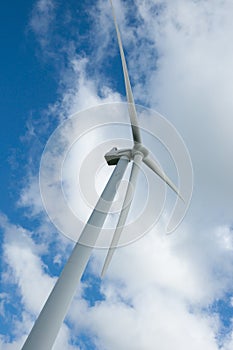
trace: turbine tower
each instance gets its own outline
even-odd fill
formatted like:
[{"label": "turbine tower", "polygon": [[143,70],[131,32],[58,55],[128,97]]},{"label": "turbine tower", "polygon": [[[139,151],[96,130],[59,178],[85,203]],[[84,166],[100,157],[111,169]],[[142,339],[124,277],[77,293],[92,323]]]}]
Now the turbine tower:
[{"label": "turbine tower", "polygon": [[[116,228],[104,264],[101,275],[103,277],[109,265],[119,240],[129,212],[135,189],[137,178],[140,168],[142,162],[150,168],[155,173],[182,199],[176,187],[155,161],[149,152],[143,145],[137,118],[137,114],[130,82],[123,47],[112,1],[110,0],[120,53],[123,71],[125,87],[133,140],[133,147],[129,149],[120,149],[114,148],[105,154],[105,158],[109,166],[116,166],[108,181],[73,250],[61,274],[49,296],[21,350],[51,350],[75,293],[78,284],[88,263],[91,254],[107,216],[119,186],[129,162],[132,162],[131,172],[128,185]],[[89,242],[89,246],[85,246],[79,243],[85,240]]]}]

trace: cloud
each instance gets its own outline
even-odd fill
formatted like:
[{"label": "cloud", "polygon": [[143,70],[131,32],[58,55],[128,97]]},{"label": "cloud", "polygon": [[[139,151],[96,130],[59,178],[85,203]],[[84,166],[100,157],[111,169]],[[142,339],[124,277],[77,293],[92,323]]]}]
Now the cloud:
[{"label": "cloud", "polygon": [[101,86],[100,82],[94,77],[94,79],[89,77],[88,72],[88,64],[90,64],[87,58],[81,57],[77,55],[72,56],[74,57],[70,57],[71,60],[67,70],[64,72],[66,76],[66,81],[72,79],[72,85],[68,87],[65,80],[64,83],[61,79],[60,83],[62,87],[62,96],[59,102],[52,106],[51,107],[53,114],[57,114],[62,121],[66,118],[79,111],[104,103],[120,101],[121,99],[119,93],[113,91],[108,87],[104,85]]},{"label": "cloud", "polygon": [[[24,229],[9,222],[6,216],[0,214],[0,227],[4,237],[3,250],[5,267],[2,281],[6,292],[1,294],[2,299],[1,306],[1,311],[4,313],[5,321],[9,315],[8,306],[14,306],[14,302],[12,298],[18,296],[17,314],[9,320],[11,325],[11,333],[5,336],[1,335],[0,344],[3,349],[19,349],[24,342],[28,333],[32,326],[36,316],[38,315],[56,280],[56,277],[52,277],[48,272],[48,268],[41,257],[50,254],[53,256],[53,251],[48,252],[47,247],[43,242],[36,244],[32,238],[32,233]],[[64,324],[62,327],[54,347],[57,350],[66,348],[70,350],[75,349],[79,350],[79,347],[70,345],[70,329]],[[15,294],[13,297],[13,287],[16,288]],[[56,259],[56,251],[54,248],[55,257]],[[11,336],[11,341],[8,340]]]},{"label": "cloud", "polygon": [[39,215],[44,211],[43,206],[40,195],[39,186],[39,180],[37,176],[33,176],[32,174],[30,177],[28,173],[28,175],[27,184],[23,187],[21,193],[20,192],[20,197],[18,201],[18,206],[20,207],[27,208],[30,210],[30,214],[28,214],[30,217]]},{"label": "cloud", "polygon": [[[172,345],[176,349],[184,349],[188,347],[194,350],[203,349],[215,350],[220,349],[220,342],[227,350],[232,327],[231,325],[225,335],[220,336],[223,329],[220,319],[220,314],[210,311],[214,301],[223,298],[226,292],[232,292],[232,237],[229,228],[221,227],[211,232],[204,230],[199,233],[191,230],[178,230],[176,235],[166,237],[163,233],[163,227],[158,227],[156,231],[150,233],[134,244],[117,250],[106,278],[100,288],[103,300],[99,300],[92,306],[88,306],[79,300],[74,301],[69,313],[69,318],[76,329],[77,334],[84,332],[91,333],[95,340],[98,348],[115,349],[119,348],[132,349],[152,349],[156,347],[165,350],[170,349]],[[98,252],[92,262],[92,272],[99,275],[105,252]],[[195,242],[192,240],[195,232]],[[81,316],[85,314],[85,319]]]},{"label": "cloud", "polygon": [[91,328],[99,338],[96,342],[97,348],[110,349],[117,349],[121,348],[128,349],[153,349],[157,347],[164,350],[168,350],[174,347],[177,349],[185,349],[188,347],[193,350],[204,348],[210,350],[216,350],[217,346],[214,339],[214,334],[211,326],[214,321],[200,315],[195,315],[188,313],[186,308],[176,300],[168,299],[155,288],[151,290],[149,288],[138,299],[137,303],[135,303],[134,307],[130,307],[121,302],[111,302],[101,303],[87,313],[87,327]]},{"label": "cloud", "polygon": [[31,237],[31,233],[20,227],[15,226],[8,221],[7,218],[1,215],[0,222],[2,231],[3,230],[5,239],[4,244],[4,256],[8,269],[5,274],[5,278],[8,283],[12,283],[18,286],[21,296],[23,305],[33,314],[38,313],[42,306],[55,281],[55,279],[48,276],[44,271],[45,267],[39,256],[46,252],[43,246],[37,245],[34,242]]},{"label": "cloud", "polygon": [[[139,2],[137,8],[142,24],[136,32],[140,39],[141,56],[133,51],[129,55],[133,73],[137,63],[133,59],[137,54],[143,70],[147,71],[143,98],[140,82],[136,86],[137,97],[162,111],[178,128],[189,147],[194,165],[195,185],[193,203],[184,223],[171,238],[164,237],[156,232],[145,237],[131,247],[118,250],[109,273],[109,279],[102,291],[106,300],[86,311],[88,320],[84,323],[84,327],[91,328],[102,346],[108,348],[138,348],[154,348],[155,344],[158,348],[169,349],[174,346],[178,349],[192,348],[219,349],[217,338],[222,326],[216,315],[207,312],[214,301],[223,298],[226,293],[232,293],[231,283],[232,275],[232,232],[230,226],[232,203],[231,183],[232,175],[229,166],[232,124],[229,117],[232,110],[230,95],[232,91],[230,73],[232,54],[228,44],[226,58],[224,48],[232,33],[232,26],[228,18],[230,3],[225,1],[219,13],[217,3],[175,1],[171,3],[167,2],[162,6],[155,2]],[[144,55],[145,49],[148,53],[154,46],[157,54],[152,61],[150,55]],[[95,261],[95,274],[101,267],[100,260]],[[229,342],[226,336],[224,347],[228,350]],[[221,25],[226,15],[226,22],[223,29]],[[148,41],[143,41],[146,32]],[[157,21],[153,18],[158,11]],[[158,226],[162,233],[164,228]],[[136,327],[140,324],[140,330]],[[143,337],[144,331],[147,336]]]},{"label": "cloud", "polygon": [[[232,324],[222,333],[221,310],[217,313],[211,310],[215,302],[232,294],[233,245],[231,224],[232,210],[232,169],[230,165],[232,144],[232,70],[233,52],[231,42],[233,27],[231,17],[232,1],[222,1],[220,7],[218,1],[137,1],[134,5],[135,11],[130,15],[131,4],[127,7],[118,1],[116,6],[123,9],[119,22],[130,68],[135,83],[133,87],[137,100],[156,108],[172,121],[184,138],[192,156],[195,178],[194,195],[191,207],[184,221],[173,236],[165,236],[163,223],[166,218],[166,212],[155,229],[133,245],[117,250],[108,274],[99,291],[103,299],[90,306],[79,291],[70,309],[68,317],[72,331],[63,326],[59,349],[77,334],[87,334],[99,349],[169,349],[214,350],[221,349],[230,350],[232,346]],[[24,305],[28,313],[37,314],[55,280],[47,274],[41,256],[46,250],[45,246],[36,245],[30,232],[11,224],[2,216],[1,221],[5,233],[4,254],[9,268],[7,278],[17,284]],[[93,60],[69,50],[69,65],[63,69],[64,79],[60,78],[60,99],[49,107],[49,112],[63,120],[73,113],[99,103],[120,100],[120,94],[100,82],[103,74],[95,69],[95,76],[90,76],[88,69]],[[35,22],[32,26],[37,34],[42,46],[46,46],[55,7],[51,2],[39,1],[36,6]],[[21,204],[32,207],[31,215],[36,215],[41,209],[34,179],[29,177],[29,185],[22,191]],[[101,24],[101,36],[108,32],[110,25],[108,14],[110,7],[100,0],[99,7],[102,11],[96,18],[96,25]],[[105,252],[96,252],[89,269],[96,279],[100,272]],[[107,33],[106,42],[98,41],[98,62],[106,62],[105,48],[111,39]],[[44,12],[45,22],[42,27],[37,23]],[[53,262],[60,261],[60,251],[56,251]],[[30,294],[32,284],[37,293]],[[137,22],[130,22],[131,16],[136,17]]]},{"label": "cloud", "polygon": [[[232,168],[229,161],[232,147],[232,136],[233,127],[231,119],[232,109],[231,93],[232,89],[232,75],[231,64],[233,57],[233,50],[230,44],[233,28],[230,16],[232,5],[229,1],[223,1],[220,8],[217,1],[210,2],[198,1],[181,1],[167,2],[160,12],[158,20],[153,19],[154,12],[150,12],[151,2],[145,3],[139,1],[139,14],[143,19],[153,45],[156,45],[159,55],[156,61],[157,69],[150,70],[150,78],[145,86],[146,91],[150,94],[150,104],[155,107],[173,122],[183,136],[191,154],[195,175],[194,198],[198,202],[202,197],[202,203],[195,215],[201,216],[201,220],[216,220],[216,224],[221,221],[230,223],[232,208]],[[148,66],[149,62],[145,61],[144,66]]]},{"label": "cloud", "polygon": [[53,0],[38,0],[35,4],[33,9],[31,18],[30,23],[29,22],[30,27],[36,35],[37,38],[42,48],[44,49],[48,46],[51,33],[51,26],[54,19],[55,11],[55,5]]}]

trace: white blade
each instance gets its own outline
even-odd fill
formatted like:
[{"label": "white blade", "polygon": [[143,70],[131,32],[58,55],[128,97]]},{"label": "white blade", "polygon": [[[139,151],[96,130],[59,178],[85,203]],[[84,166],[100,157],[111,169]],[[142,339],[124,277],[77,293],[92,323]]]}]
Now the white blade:
[{"label": "white blade", "polygon": [[101,274],[101,278],[102,277],[104,276],[111,261],[113,255],[115,251],[117,244],[118,243],[125,224],[130,208],[132,201],[134,195],[137,177],[139,170],[139,166],[142,160],[142,155],[137,153],[134,157],[134,161],[132,167],[129,181],[123,205],[118,221],[117,226],[112,239],[104,264]]},{"label": "white blade", "polygon": [[152,170],[163,180],[164,180],[171,189],[184,201],[184,200],[176,186],[173,183],[159,166],[156,162],[151,156],[152,155],[147,155],[143,160],[144,163]]},{"label": "white blade", "polygon": [[126,93],[128,104],[128,108],[130,119],[134,142],[139,143],[141,143],[141,139],[140,132],[138,124],[137,117],[136,109],[133,96],[130,82],[128,72],[127,66],[124,53],[120,33],[116,19],[115,13],[113,5],[112,0],[110,0],[111,5],[112,9],[115,27],[117,35],[118,42],[120,53],[122,64],[124,77]]}]

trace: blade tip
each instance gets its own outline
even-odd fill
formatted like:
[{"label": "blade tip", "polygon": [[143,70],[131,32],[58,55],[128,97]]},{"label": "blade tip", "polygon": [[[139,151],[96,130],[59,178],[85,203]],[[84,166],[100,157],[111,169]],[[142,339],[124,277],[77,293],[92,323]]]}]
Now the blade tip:
[{"label": "blade tip", "polygon": [[178,195],[179,197],[183,202],[185,205],[185,200],[183,196],[179,193]]}]

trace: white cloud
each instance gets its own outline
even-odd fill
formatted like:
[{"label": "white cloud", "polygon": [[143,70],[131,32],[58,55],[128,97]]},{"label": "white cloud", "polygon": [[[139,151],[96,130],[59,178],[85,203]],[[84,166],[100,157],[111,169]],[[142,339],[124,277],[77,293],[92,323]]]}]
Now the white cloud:
[{"label": "white cloud", "polygon": [[[156,1],[137,1],[135,15],[139,16],[140,22],[133,32],[128,26],[125,9],[120,20],[121,30],[128,49],[131,39],[135,46],[131,46],[132,52],[128,51],[131,73],[146,78],[135,85],[136,97],[157,108],[175,124],[187,143],[194,164],[195,188],[192,205],[184,222],[173,236],[165,237],[161,223],[155,230],[133,245],[117,251],[108,274],[101,287],[105,299],[91,307],[79,296],[73,303],[68,316],[78,334],[84,330],[103,349],[169,349],[214,350],[220,349],[217,338],[221,325],[218,315],[206,312],[213,302],[232,292],[232,232],[230,228],[232,208],[232,168],[230,164],[232,145],[232,71],[233,51],[231,43],[233,28],[231,17],[232,1],[222,1],[220,6],[218,1],[177,1]],[[22,231],[8,223],[3,223],[8,237],[5,246],[5,254],[12,271],[14,279],[19,285],[24,303],[33,313],[37,313],[54,281],[45,273],[36,247],[31,238]],[[93,78],[87,74],[88,59],[73,54],[65,81],[60,83],[63,90],[60,102],[49,108],[51,112],[58,112],[61,120],[76,111],[99,103],[118,100],[120,96],[104,86],[100,94],[98,75]],[[22,203],[28,203],[33,209],[38,208],[38,197],[32,182],[21,196]],[[100,21],[103,32],[109,29],[109,18],[105,15],[110,9],[109,4],[99,3],[105,14],[95,19]],[[96,253],[92,263],[92,271],[96,274],[100,272],[104,252]],[[232,348],[231,328],[229,336],[222,340],[224,344],[223,349],[228,350]],[[67,342],[70,336],[68,329],[64,326],[62,330],[64,337],[57,349],[64,348],[63,340]],[[104,50],[106,43],[99,42],[98,61],[104,60]],[[36,291],[41,282],[44,290],[34,296],[29,293],[32,283]],[[43,35],[50,29],[48,23],[43,30],[35,25],[35,31]],[[73,85],[65,85],[72,75]],[[45,11],[50,19],[50,7]],[[59,261],[59,253],[53,261]],[[150,55],[155,48],[155,56]],[[20,230],[20,240],[16,234]]]},{"label": "white cloud", "polygon": [[88,326],[92,328],[99,337],[97,344],[99,348],[110,349],[150,349],[159,348],[164,350],[168,350],[172,348],[179,349],[184,349],[188,348],[193,350],[204,349],[213,350],[217,349],[212,328],[213,320],[206,318],[201,315],[195,315],[188,313],[186,308],[176,300],[168,299],[155,288],[151,290],[149,289],[138,297],[138,301],[133,308],[126,305],[120,302],[110,303],[102,303],[90,310]]},{"label": "white cloud", "polygon": [[0,336],[0,349],[3,350],[19,350],[22,346],[24,342],[24,337],[21,337],[21,338],[9,343],[6,343],[4,337]]},{"label": "white cloud", "polygon": [[43,263],[39,255],[40,255],[46,252],[45,247],[35,244],[31,237],[31,233],[20,227],[18,227],[12,224],[3,215],[0,222],[1,227],[4,232],[5,239],[4,244],[4,255],[5,261],[9,269],[5,275],[8,282],[18,285],[23,303],[27,309],[33,314],[37,314],[41,308],[51,289],[55,281],[55,279],[48,276],[44,271]]},{"label": "white cloud", "polygon": [[[46,244],[35,244],[32,238],[32,234],[28,231],[19,226],[12,225],[7,218],[1,214],[0,217],[0,227],[4,234],[4,242],[3,246],[5,267],[5,271],[3,275],[3,283],[7,286],[16,286],[18,295],[21,303],[18,308],[18,314],[13,317],[11,321],[11,334],[15,339],[9,342],[7,334],[5,337],[1,335],[0,342],[0,348],[4,349],[19,349],[23,344],[33,324],[35,318],[39,313],[51,290],[55,282],[56,278],[51,276],[46,272],[47,268],[40,255],[53,254],[53,252],[48,252]],[[69,344],[70,338],[70,331],[64,323],[54,346],[54,350],[67,349],[78,349],[80,348]],[[12,302],[11,297],[13,297],[9,288],[9,293],[1,293],[3,303],[1,306],[3,313],[5,305]]]},{"label": "white cloud", "polygon": [[18,206],[21,207],[27,207],[30,211],[29,217],[30,216],[36,216],[42,214],[44,210],[43,205],[40,194],[39,185],[39,181],[38,176],[35,176],[31,175],[31,177],[28,173],[28,180],[25,186],[22,190],[20,194],[20,197],[18,201]]},{"label": "white cloud", "polygon": [[72,80],[73,82],[71,87],[67,88],[66,84],[61,80],[61,84],[63,87],[63,94],[60,102],[54,106],[51,106],[51,110],[59,116],[61,120],[62,120],[79,111],[104,103],[120,101],[120,96],[117,92],[113,92],[111,89],[106,86],[101,86],[100,82],[96,79],[90,78],[87,73],[88,58],[83,58],[75,55],[71,58],[69,70],[65,71],[66,78],[69,82],[68,75]]},{"label": "white cloud", "polygon": [[[232,147],[232,136],[233,126],[231,118],[233,108],[231,94],[233,84],[231,64],[233,57],[233,50],[230,44],[233,31],[233,27],[231,19],[232,3],[228,1],[223,1],[220,7],[218,1],[207,2],[203,1],[179,1],[167,2],[162,10],[158,19],[154,21],[154,13],[149,11],[151,2],[139,2],[139,12],[143,19],[153,45],[156,45],[159,55],[156,62],[158,69],[150,72],[150,78],[147,82],[146,89],[150,95],[150,103],[171,120],[182,134],[190,151],[194,167],[195,182],[194,191],[194,200],[198,202],[202,199],[202,204],[196,213],[204,221],[207,216],[216,222],[229,223],[231,219],[232,207],[232,168],[229,161]],[[145,67],[149,66],[148,62],[144,62]]]},{"label": "white cloud", "polygon": [[[227,292],[232,292],[231,284],[232,270],[232,233],[229,227],[231,208],[231,183],[232,175],[229,166],[232,125],[229,116],[232,111],[231,101],[232,81],[230,72],[232,59],[230,40],[233,28],[228,18],[231,12],[229,2],[223,2],[220,12],[217,3],[175,1],[166,3],[165,8],[158,8],[160,16],[156,22],[151,2],[138,2],[138,12],[143,20],[142,27],[145,31],[140,30],[140,25],[137,33],[141,39],[147,34],[151,43],[138,42],[142,49],[156,48],[158,56],[151,60],[151,56],[132,52],[130,58],[138,57],[142,67],[142,74],[147,68],[151,78],[145,81],[145,89],[148,93],[150,104],[166,114],[177,126],[188,144],[194,164],[195,178],[195,191],[192,205],[184,224],[180,227],[174,236],[164,237],[160,234],[149,235],[130,247],[119,250],[115,257],[109,272],[109,278],[103,285],[103,290],[106,300],[84,310],[78,302],[76,313],[79,307],[87,316],[85,321],[81,322],[84,328],[90,327],[103,348],[134,348],[187,349],[218,349],[217,335],[220,325],[218,318],[203,311]],[[138,95],[143,92],[139,84],[136,88],[138,98],[147,102],[148,98]],[[96,274],[101,268],[100,260],[94,260]],[[138,64],[131,60],[132,73]],[[224,345],[227,350],[231,341],[226,340]],[[227,21],[222,29],[223,17]],[[227,55],[224,49],[227,45]]]},{"label": "white cloud", "polygon": [[63,324],[61,328],[57,338],[54,344],[53,349],[56,350],[65,350],[63,349],[70,350],[81,350],[79,346],[74,345],[70,344],[70,339],[72,339],[72,330],[65,324]]},{"label": "white cloud", "polygon": [[43,49],[44,49],[48,46],[49,42],[50,33],[51,29],[51,25],[54,19],[54,15],[55,5],[53,0],[38,0],[35,4],[34,8],[33,9],[31,18],[30,22],[30,26],[36,35],[39,42]]},{"label": "white cloud", "polygon": [[[77,334],[85,331],[93,336],[98,348],[115,349],[150,349],[159,348],[164,350],[189,348],[194,350],[205,349],[215,350],[220,349],[217,339],[221,326],[218,314],[207,311],[215,299],[221,299],[227,290],[231,290],[232,272],[232,246],[229,242],[231,235],[229,229],[222,227],[211,233],[212,237],[210,241],[210,232],[203,231],[195,236],[196,244],[193,240],[193,234],[188,230],[179,232],[175,235],[166,237],[161,233],[161,226],[156,232],[152,232],[131,246],[119,249],[114,258],[107,277],[102,283],[101,291],[106,300],[97,302],[94,306],[89,306],[78,298],[74,301],[69,313],[69,318],[72,322]],[[104,252],[99,252],[92,261],[92,270],[99,275],[103,261]],[[225,339],[224,349],[228,349],[228,338]]]}]

